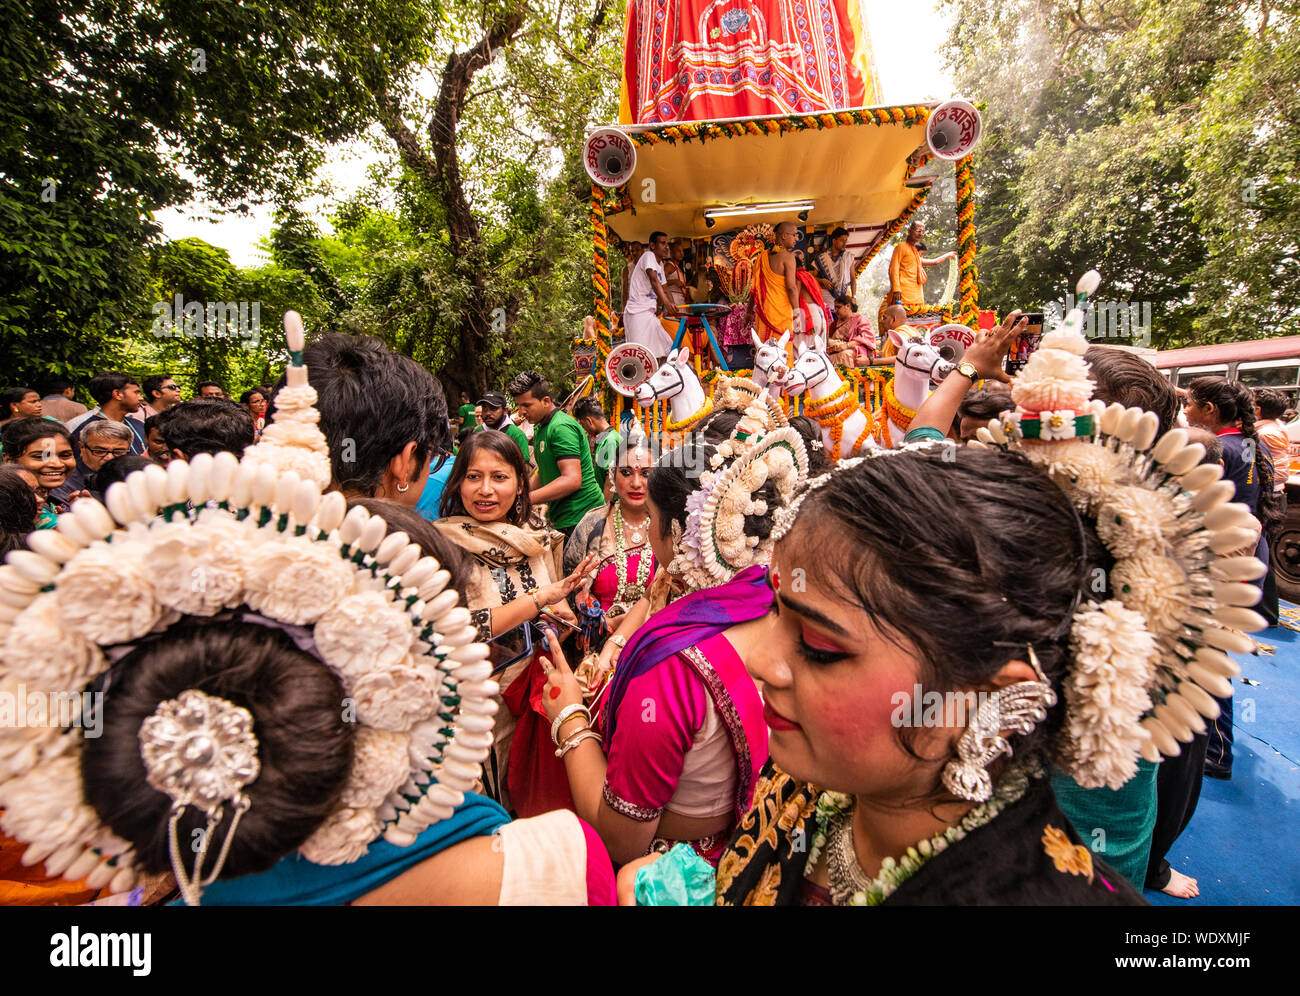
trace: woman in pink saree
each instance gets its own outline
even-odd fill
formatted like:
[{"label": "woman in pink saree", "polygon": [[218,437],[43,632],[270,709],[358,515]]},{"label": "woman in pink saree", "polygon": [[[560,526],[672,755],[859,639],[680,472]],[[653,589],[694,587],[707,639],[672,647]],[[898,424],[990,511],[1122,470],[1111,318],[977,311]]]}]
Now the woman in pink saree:
[{"label": "woman in pink saree", "polygon": [[[727,410],[713,416],[706,428],[660,459],[650,476],[650,542],[661,565],[649,600],[669,595],[670,603],[649,617],[626,644],[597,710],[583,709],[581,688],[556,645],[552,645],[543,704],[552,723],[553,738],[565,764],[577,813],[595,827],[617,864],[626,862],[662,845],[688,841],[706,860],[715,861],[749,803],[757,775],[767,757],[767,729],[757,689],[743,661],[756,650],[773,597],[765,579],[773,520],[808,471],[802,439],[759,401],[743,413]],[[709,561],[699,550],[714,551]]]}]

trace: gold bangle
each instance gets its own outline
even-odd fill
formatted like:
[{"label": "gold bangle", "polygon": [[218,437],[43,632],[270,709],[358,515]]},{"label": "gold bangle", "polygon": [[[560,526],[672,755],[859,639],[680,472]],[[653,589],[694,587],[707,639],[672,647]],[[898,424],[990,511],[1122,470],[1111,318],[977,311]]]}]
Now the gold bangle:
[{"label": "gold bangle", "polygon": [[529,590],[527,593],[535,605],[537,614],[540,615],[543,610],[543,606],[538,598],[535,590]]},{"label": "gold bangle", "polygon": [[589,739],[600,739],[600,734],[588,727],[576,733],[569,738],[564,743],[555,753],[557,758],[562,758],[584,740]]},{"label": "gold bangle", "polygon": [[625,648],[627,644],[627,637],[617,634],[610,636],[608,641],[621,649]]},{"label": "gold bangle", "polygon": [[582,711],[576,711],[563,719],[557,726],[557,733],[569,722],[574,719],[584,719],[588,721],[588,726],[584,728],[589,728],[590,722],[590,715]]}]

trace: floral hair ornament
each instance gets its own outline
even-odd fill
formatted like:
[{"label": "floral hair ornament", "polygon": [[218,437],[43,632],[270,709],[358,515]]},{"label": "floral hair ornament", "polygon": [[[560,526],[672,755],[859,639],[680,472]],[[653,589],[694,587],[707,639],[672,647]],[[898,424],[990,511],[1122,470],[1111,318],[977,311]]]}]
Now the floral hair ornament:
[{"label": "floral hair ornament", "polygon": [[[242,789],[257,778],[260,768],[251,715],[246,709],[191,688],[176,698],[163,701],[141,725],[139,737],[148,784],[173,800],[168,826],[169,853],[173,872],[187,906],[199,904],[202,888],[214,882],[223,867],[240,820],[251,804]],[[192,874],[187,874],[178,848],[177,826],[187,807],[194,805],[207,816]],[[232,803],[233,815],[222,847],[208,877],[203,879],[203,867],[214,833],[222,819],[226,802]]]},{"label": "floral hair ornament", "polygon": [[1136,773],[1138,755],[1153,762],[1174,754],[1220,712],[1214,697],[1229,697],[1239,668],[1227,654],[1252,650],[1247,632],[1263,628],[1266,622],[1251,609],[1262,593],[1251,583],[1267,571],[1255,557],[1233,555],[1256,541],[1248,506],[1231,502],[1235,489],[1218,465],[1201,463],[1205,450],[1178,427],[1157,439],[1158,419],[1154,413],[1093,400],[1082,332],[1086,301],[1098,288],[1101,276],[1090,270],[1077,284],[1079,307],[1071,310],[1060,327],[1044,335],[1038,348],[1012,384],[1016,413],[992,421],[978,432],[980,442],[1021,453],[1044,469],[1094,528],[1114,561],[1105,585],[1109,598],[1077,607],[1070,632],[1071,665],[1064,679],[1066,721],[1054,749],[1057,763],[1083,787],[1120,787]]},{"label": "floral hair ornament", "polygon": [[[446,570],[408,537],[359,506],[349,510],[340,492],[321,493],[330,482],[329,452],[303,361],[304,339],[300,316],[287,311],[284,322],[290,357],[271,423],[240,461],[227,452],[143,468],[108,489],[104,503],[82,498],[51,529],[32,534],[28,550],[11,552],[0,570],[0,693],[41,692],[80,704],[82,690],[122,657],[122,646],[156,636],[183,619],[237,617],[283,627],[339,678],[356,730],[353,765],[336,807],[299,850],[318,865],[356,861],[378,837],[406,847],[427,827],[451,816],[478,779],[492,742],[497,688],[488,659]],[[137,879],[137,856],[86,801],[81,779],[82,729],[74,712],[72,729],[52,723],[0,727],[0,829],[27,845],[22,861],[44,862],[47,874],[120,893]],[[206,783],[221,787],[203,798],[236,799],[229,752],[197,752],[184,777],[193,790]],[[208,705],[208,718],[239,715]],[[101,708],[114,709],[111,689]],[[190,881],[199,886],[200,860]],[[222,731],[239,725],[222,718]]]}]

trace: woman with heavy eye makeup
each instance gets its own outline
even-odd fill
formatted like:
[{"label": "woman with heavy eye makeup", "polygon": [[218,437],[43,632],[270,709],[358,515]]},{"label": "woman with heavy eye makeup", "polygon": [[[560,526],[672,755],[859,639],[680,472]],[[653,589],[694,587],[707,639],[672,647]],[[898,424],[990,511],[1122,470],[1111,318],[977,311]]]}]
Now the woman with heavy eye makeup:
[{"label": "woman with heavy eye makeup", "polygon": [[[1070,619],[1100,546],[1050,479],[1022,458],[985,450],[930,446],[849,463],[813,484],[779,531],[770,573],[776,607],[746,664],[761,691],[771,753],[748,811],[718,863],[715,900],[719,905],[1140,905],[1143,901],[1127,882],[1086,847],[1056,804],[1048,777],[1048,742],[1062,722]],[[999,731],[1012,751],[971,761],[958,748],[981,707],[996,696],[1007,718]],[[630,902],[639,872],[653,857],[627,865],[620,875],[620,896]]]}]

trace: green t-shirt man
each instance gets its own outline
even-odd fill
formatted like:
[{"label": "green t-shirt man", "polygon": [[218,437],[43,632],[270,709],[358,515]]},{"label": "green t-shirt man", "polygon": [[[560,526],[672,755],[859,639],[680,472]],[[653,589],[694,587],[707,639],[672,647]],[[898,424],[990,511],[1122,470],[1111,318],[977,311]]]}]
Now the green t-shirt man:
[{"label": "green t-shirt man", "polygon": [[[505,425],[495,430],[503,432],[516,442],[524,458],[525,463],[530,463],[529,442],[526,434],[516,425],[511,420],[507,419]],[[491,427],[484,424],[479,426],[475,431],[482,431]]]},{"label": "green t-shirt man", "polygon": [[557,462],[567,459],[579,459],[583,484],[573,493],[552,501],[548,504],[548,519],[555,528],[565,531],[577,524],[586,512],[605,503],[593,466],[589,441],[586,433],[574,418],[557,409],[543,422],[536,426],[532,442],[539,482],[543,487],[561,477]]},{"label": "green t-shirt man", "polygon": [[459,406],[458,413],[462,420],[462,428],[474,429],[477,425],[477,420],[475,414],[475,405],[466,403]]}]

